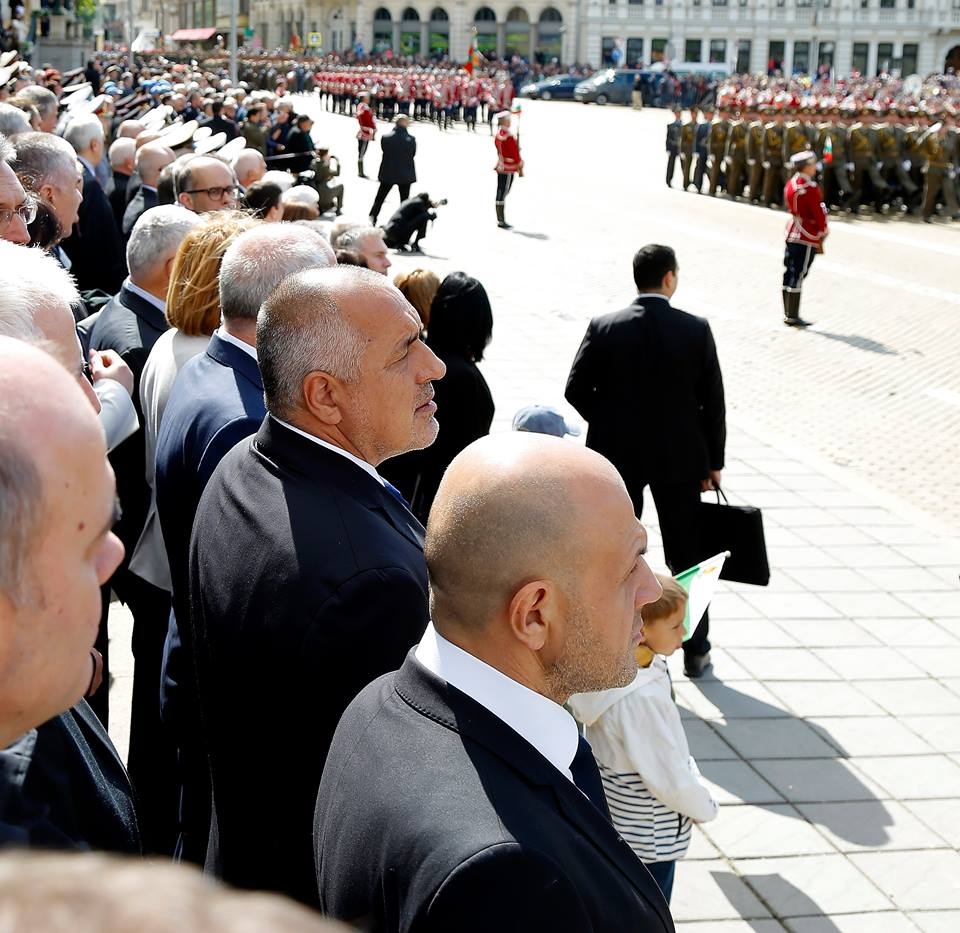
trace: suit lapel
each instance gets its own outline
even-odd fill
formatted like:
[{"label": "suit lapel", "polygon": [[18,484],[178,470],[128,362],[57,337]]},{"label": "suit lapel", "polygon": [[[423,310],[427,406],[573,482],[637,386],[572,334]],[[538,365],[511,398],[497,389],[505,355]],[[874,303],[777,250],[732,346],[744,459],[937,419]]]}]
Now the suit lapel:
[{"label": "suit lapel", "polygon": [[258,392],[263,392],[262,378],[257,361],[250,354],[222,339],[215,333],[211,337],[206,350],[207,355],[218,363],[234,370],[250,382]]},{"label": "suit lapel", "polygon": [[610,862],[615,866],[637,892],[661,917],[667,929],[673,929],[669,908],[648,871],[611,824],[588,798],[523,738],[505,723],[466,694],[435,676],[416,661],[414,648],[395,677],[396,689],[401,698],[419,712],[485,747],[530,784],[548,788],[553,792],[559,811]]}]

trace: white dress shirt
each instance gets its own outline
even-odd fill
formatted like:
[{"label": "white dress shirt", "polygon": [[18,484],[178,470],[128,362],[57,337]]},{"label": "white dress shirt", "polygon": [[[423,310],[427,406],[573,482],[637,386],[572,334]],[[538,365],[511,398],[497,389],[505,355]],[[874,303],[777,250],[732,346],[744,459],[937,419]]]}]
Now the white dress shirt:
[{"label": "white dress shirt", "polygon": [[270,414],[272,419],[286,428],[329,450],[341,455],[361,468],[377,481],[381,486],[385,486],[385,481],[372,465],[349,452],[326,441],[308,433]]},{"label": "white dress shirt", "polygon": [[149,303],[165,314],[165,301],[155,296],[137,285],[128,277],[124,283],[127,290],[137,295]]},{"label": "white dress shirt", "polygon": [[222,340],[241,349],[255,360],[259,360],[256,347],[230,334],[221,326],[216,329],[214,334]]},{"label": "white dress shirt", "polygon": [[563,707],[514,680],[445,639],[429,623],[415,653],[417,661],[438,677],[469,696],[505,723],[535,748],[569,780],[573,782],[570,767],[578,749],[579,735],[575,721]]}]

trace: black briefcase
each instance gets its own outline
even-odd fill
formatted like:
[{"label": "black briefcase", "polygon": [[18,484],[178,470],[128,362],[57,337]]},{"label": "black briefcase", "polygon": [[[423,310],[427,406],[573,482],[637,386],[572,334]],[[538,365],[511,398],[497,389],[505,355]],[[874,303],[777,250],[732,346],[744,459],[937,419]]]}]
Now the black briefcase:
[{"label": "black briefcase", "polygon": [[700,502],[699,513],[701,548],[703,553],[711,555],[726,551],[730,554],[723,566],[720,577],[731,581],[765,586],[769,583],[770,573],[766,549],[761,509],[755,507],[730,505],[724,493],[717,487],[717,502]]}]

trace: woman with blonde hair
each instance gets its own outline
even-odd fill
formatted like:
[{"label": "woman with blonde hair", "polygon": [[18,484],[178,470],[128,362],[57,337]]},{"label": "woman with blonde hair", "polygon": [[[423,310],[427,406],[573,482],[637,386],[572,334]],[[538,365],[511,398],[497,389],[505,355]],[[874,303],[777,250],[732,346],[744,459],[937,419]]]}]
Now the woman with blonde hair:
[{"label": "woman with blonde hair", "polygon": [[394,284],[415,309],[420,317],[424,328],[428,328],[431,304],[441,284],[438,276],[430,270],[420,268],[407,272],[401,273],[395,277]]},{"label": "woman with blonde hair", "polygon": [[170,591],[171,585],[166,555],[156,511],[154,480],[156,446],[162,415],[177,373],[187,361],[205,350],[210,337],[220,324],[219,271],[224,252],[238,235],[259,222],[239,211],[221,211],[204,215],[203,221],[187,233],[176,253],[169,283],[165,312],[170,329],[160,336],[150,353],[143,370],[140,386],[146,454],[147,478],[153,496],[146,524],[129,566],[137,575],[158,587]]}]

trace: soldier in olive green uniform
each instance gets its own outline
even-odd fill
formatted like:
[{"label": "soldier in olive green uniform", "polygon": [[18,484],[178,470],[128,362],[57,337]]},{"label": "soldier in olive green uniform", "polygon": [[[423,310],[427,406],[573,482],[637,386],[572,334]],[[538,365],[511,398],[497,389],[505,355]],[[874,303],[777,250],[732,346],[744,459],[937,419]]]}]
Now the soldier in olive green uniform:
[{"label": "soldier in olive green uniform", "polygon": [[812,141],[807,131],[806,123],[795,114],[791,114],[791,119],[784,123],[781,163],[789,173],[792,157],[799,152],[810,151]]},{"label": "soldier in olive green uniform", "polygon": [[691,107],[689,120],[682,124],[680,138],[680,143],[682,174],[682,181],[683,191],[687,190],[691,182],[691,173],[693,168],[698,112],[697,107]]},{"label": "soldier in olive green uniform", "polygon": [[910,179],[916,188],[917,193],[912,196],[909,205],[911,214],[919,212],[922,200],[922,190],[924,185],[923,164],[923,157],[920,146],[921,139],[928,123],[925,113],[921,115],[915,108],[903,108],[900,113],[900,129],[905,160],[904,167]]},{"label": "soldier in olive green uniform", "polygon": [[747,136],[746,149],[748,172],[749,198],[753,204],[759,203],[762,193],[762,183],[764,171],[763,164],[763,148],[765,132],[765,123],[762,107],[760,112],[754,115],[747,126]]},{"label": "soldier in olive green uniform", "polygon": [[[709,128],[708,142],[707,142],[710,161],[709,174],[709,196],[716,196],[717,189],[720,183],[723,170],[730,124],[725,108],[716,115]],[[724,187],[727,187],[726,180]]]},{"label": "soldier in olive green uniform", "polygon": [[852,187],[853,191],[851,201],[858,207],[864,203],[864,181],[868,178],[873,189],[873,205],[878,209],[881,202],[885,197],[889,187],[880,175],[877,167],[878,157],[876,135],[872,112],[864,110],[861,114],[859,120],[850,126],[848,133],[848,147],[849,157],[853,164]]},{"label": "soldier in olive green uniform", "polygon": [[762,195],[762,202],[769,206],[782,203],[783,179],[783,163],[782,159],[784,135],[784,111],[777,111],[773,120],[764,126],[763,149],[763,165],[764,171]]},{"label": "soldier in olive green uniform", "polygon": [[879,123],[876,128],[877,148],[881,175],[890,188],[890,195],[898,199],[902,207],[906,207],[906,202],[916,193],[917,187],[910,177],[904,165],[906,157],[904,150],[904,135],[894,114],[888,119]]},{"label": "soldier in olive green uniform", "polygon": [[725,158],[726,162],[726,189],[731,198],[739,198],[743,193],[747,178],[747,146],[749,113],[742,117],[737,110],[730,121],[726,144]]},{"label": "soldier in olive green uniform", "polygon": [[960,212],[955,184],[958,157],[957,148],[957,137],[945,123],[936,124],[927,131],[920,143],[920,150],[923,160],[924,188],[921,212],[924,222],[930,223],[940,197],[949,216],[956,217]]}]

